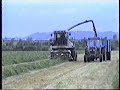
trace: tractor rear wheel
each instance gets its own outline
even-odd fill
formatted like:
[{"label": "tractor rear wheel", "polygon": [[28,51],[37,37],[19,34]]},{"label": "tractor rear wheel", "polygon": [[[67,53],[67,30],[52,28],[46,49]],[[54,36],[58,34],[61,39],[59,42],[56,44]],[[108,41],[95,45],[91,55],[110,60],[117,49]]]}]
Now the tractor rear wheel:
[{"label": "tractor rear wheel", "polygon": [[103,59],[105,62],[105,54],[103,54]]},{"label": "tractor rear wheel", "polygon": [[90,57],[87,57],[87,61],[90,62]]},{"label": "tractor rear wheel", "polygon": [[111,60],[111,53],[109,52],[107,52],[107,60]]},{"label": "tractor rear wheel", "polygon": [[99,57],[101,63],[103,60],[103,55],[101,55]]},{"label": "tractor rear wheel", "polygon": [[87,58],[84,54],[84,62],[87,62],[86,58],[87,60]]},{"label": "tractor rear wheel", "polygon": [[84,55],[84,62],[90,62],[90,58],[88,56]]},{"label": "tractor rear wheel", "polygon": [[90,61],[94,61],[94,57],[90,57]]}]

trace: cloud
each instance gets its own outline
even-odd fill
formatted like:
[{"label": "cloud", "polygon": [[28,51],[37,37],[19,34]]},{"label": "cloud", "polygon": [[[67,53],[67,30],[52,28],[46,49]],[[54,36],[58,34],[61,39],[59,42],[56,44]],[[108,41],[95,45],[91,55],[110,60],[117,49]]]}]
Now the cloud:
[{"label": "cloud", "polygon": [[1,2],[6,3],[20,3],[24,4],[33,3],[59,3],[57,4],[62,3],[102,3],[100,2],[105,3],[117,3],[120,1],[118,0],[4,0]]}]

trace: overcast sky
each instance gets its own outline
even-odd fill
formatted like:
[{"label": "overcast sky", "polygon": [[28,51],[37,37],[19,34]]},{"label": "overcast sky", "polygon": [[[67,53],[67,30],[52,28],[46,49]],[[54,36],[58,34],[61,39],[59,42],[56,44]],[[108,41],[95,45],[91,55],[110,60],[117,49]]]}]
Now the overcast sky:
[{"label": "overcast sky", "polygon": [[[96,30],[100,32],[104,31],[108,31],[119,32],[119,5],[118,1],[120,0],[3,0],[2,3],[2,36],[5,37],[24,37],[29,35],[33,33],[40,32],[51,32],[57,30],[63,30],[67,29],[72,26],[83,21],[92,19],[94,21],[96,28]],[[91,23],[87,23],[82,25],[81,25],[73,29],[73,31],[92,31],[92,25]]]}]

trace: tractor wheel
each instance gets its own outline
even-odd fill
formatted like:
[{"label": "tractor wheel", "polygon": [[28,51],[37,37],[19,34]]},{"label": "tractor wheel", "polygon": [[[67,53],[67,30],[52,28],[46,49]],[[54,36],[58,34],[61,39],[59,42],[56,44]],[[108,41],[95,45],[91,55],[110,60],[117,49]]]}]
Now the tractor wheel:
[{"label": "tractor wheel", "polygon": [[90,61],[94,61],[94,57],[92,57],[91,56]]},{"label": "tractor wheel", "polygon": [[89,57],[89,59],[90,63],[92,61],[94,61],[94,57]]},{"label": "tractor wheel", "polygon": [[103,59],[105,62],[105,54],[103,54]]},{"label": "tractor wheel", "polygon": [[111,53],[109,52],[107,52],[107,60],[111,60]]},{"label": "tractor wheel", "polygon": [[87,57],[87,61],[90,62],[90,57]]},{"label": "tractor wheel", "polygon": [[87,62],[86,58],[87,60],[87,58],[84,54],[84,62]]},{"label": "tractor wheel", "polygon": [[99,57],[101,63],[103,60],[103,55],[101,55]]}]

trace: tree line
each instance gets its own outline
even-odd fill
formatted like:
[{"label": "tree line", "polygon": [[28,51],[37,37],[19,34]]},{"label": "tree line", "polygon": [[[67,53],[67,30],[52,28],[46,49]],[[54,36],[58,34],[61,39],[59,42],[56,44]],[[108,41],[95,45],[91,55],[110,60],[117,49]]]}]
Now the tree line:
[{"label": "tree line", "polygon": [[[50,41],[48,40],[32,40],[32,38],[28,38],[27,40],[21,40],[23,39],[15,40],[14,38],[10,40],[2,40],[2,50],[5,51],[48,51],[50,46]],[[84,39],[80,40],[71,40],[75,46],[76,48],[76,50],[84,50],[84,44],[85,46]],[[115,35],[112,40],[111,38],[111,49],[114,50],[118,49],[119,45],[119,41],[116,37]]]}]

